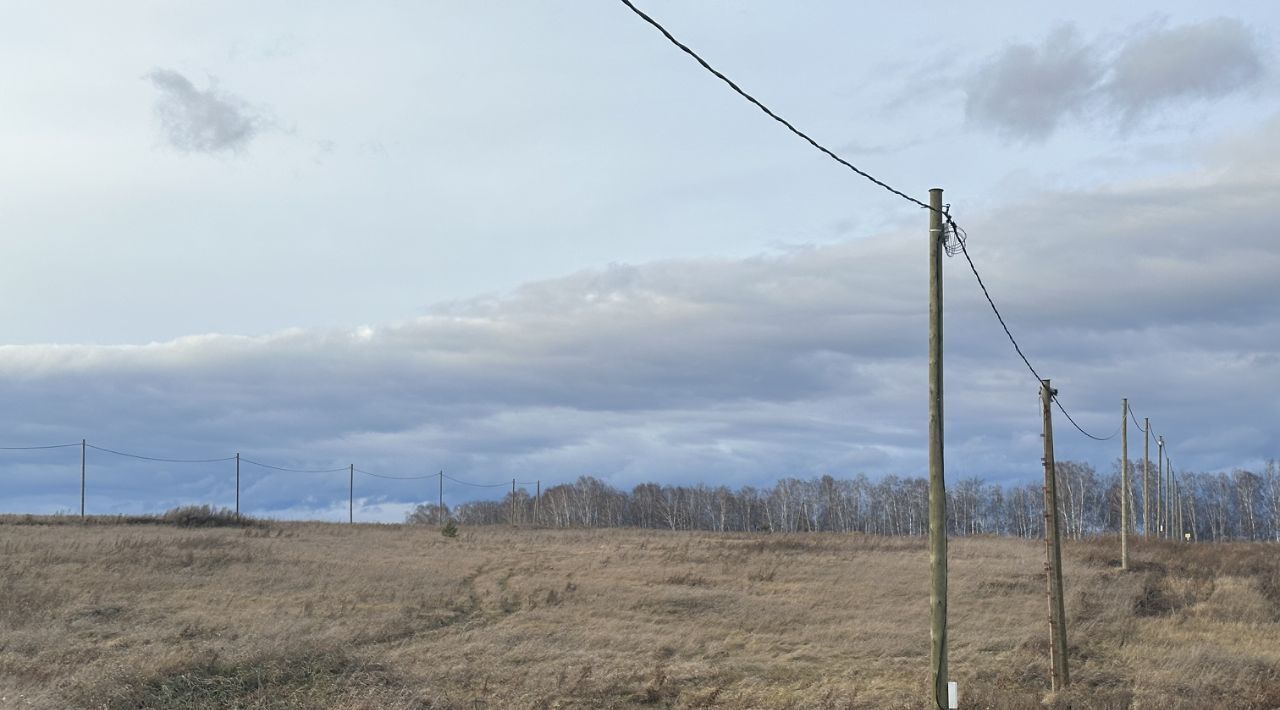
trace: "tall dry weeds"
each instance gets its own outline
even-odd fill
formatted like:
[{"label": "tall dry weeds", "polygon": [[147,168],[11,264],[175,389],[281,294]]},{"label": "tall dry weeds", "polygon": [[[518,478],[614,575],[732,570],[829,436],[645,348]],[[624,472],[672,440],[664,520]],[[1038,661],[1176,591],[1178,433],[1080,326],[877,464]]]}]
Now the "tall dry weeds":
[{"label": "tall dry weeds", "polygon": [[[9,520],[0,535],[0,707],[313,708],[916,708],[925,694],[928,654],[928,560],[922,540],[860,536],[463,529],[455,540],[416,527],[285,524],[245,528],[180,528],[151,524],[53,524]],[[951,668],[966,708],[1280,707],[1280,613],[1275,546],[1238,544],[1211,546],[1136,543],[1132,572],[1119,572],[1114,539],[1066,546],[1073,687],[1049,695],[1042,545],[1010,539],[962,539],[951,542]]]}]

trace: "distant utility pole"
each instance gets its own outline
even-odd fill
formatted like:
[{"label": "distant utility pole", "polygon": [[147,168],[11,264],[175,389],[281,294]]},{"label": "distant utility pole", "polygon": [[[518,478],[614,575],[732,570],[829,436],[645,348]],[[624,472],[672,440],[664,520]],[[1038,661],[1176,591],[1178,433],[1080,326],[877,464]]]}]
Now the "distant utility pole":
[{"label": "distant utility pole", "polygon": [[1150,511],[1149,468],[1149,453],[1150,431],[1149,418],[1144,418],[1144,448],[1143,471],[1143,527],[1144,537],[1149,539],[1151,535],[1150,524],[1151,520]]},{"label": "distant utility pole", "polygon": [[86,478],[86,440],[82,438],[81,447],[81,477],[80,518],[85,519],[85,500]]},{"label": "distant utility pole", "polygon": [[1178,503],[1177,510],[1177,521],[1178,541],[1183,542],[1187,540],[1185,531],[1183,513],[1183,500],[1181,496],[1181,488],[1179,482],[1175,479],[1175,490],[1177,494]]},{"label": "distant utility pole", "polygon": [[1046,379],[1042,381],[1041,395],[1043,416],[1044,464],[1044,482],[1045,531],[1047,562],[1046,566],[1051,639],[1050,650],[1052,673],[1052,690],[1057,691],[1069,685],[1065,611],[1056,486],[1056,472],[1053,446],[1051,405],[1053,397],[1058,392],[1051,388],[1050,381]]},{"label": "distant utility pole", "polygon": [[349,464],[349,524],[353,523],[354,499],[353,493],[354,491],[354,464]]},{"label": "distant utility pole", "polygon": [[1163,436],[1157,436],[1158,452],[1158,470],[1157,493],[1157,515],[1158,537],[1164,537],[1166,529],[1164,522],[1164,513],[1166,506],[1167,491],[1164,482],[1164,443]]},{"label": "distant utility pole", "polygon": [[444,522],[443,490],[443,471],[441,470],[438,475],[439,481],[439,491],[437,516],[438,524],[443,526]]},{"label": "distant utility pole", "polygon": [[931,613],[930,652],[933,707],[941,710],[949,707],[947,635],[947,542],[943,434],[943,315],[942,258],[946,237],[943,215],[942,188],[930,189],[929,240],[929,361],[928,368],[929,386],[929,545],[931,580],[930,607]]},{"label": "distant utility pole", "polygon": [[240,520],[240,455],[237,451],[235,458],[236,484],[235,497],[235,503],[236,519]]},{"label": "distant utility pole", "polygon": [[533,523],[535,527],[539,525],[540,519],[540,479],[536,481],[536,490],[534,512],[534,519]]},{"label": "distant utility pole", "polygon": [[512,483],[512,492],[510,516],[510,524],[515,527],[516,523],[516,479],[513,478]]},{"label": "distant utility pole", "polygon": [[1127,424],[1129,415],[1127,398],[1122,399],[1122,431],[1121,484],[1122,488],[1121,495],[1121,529],[1120,533],[1121,549],[1121,570],[1128,570],[1129,564],[1128,539],[1129,519],[1129,496],[1130,484],[1129,480],[1127,430]]}]

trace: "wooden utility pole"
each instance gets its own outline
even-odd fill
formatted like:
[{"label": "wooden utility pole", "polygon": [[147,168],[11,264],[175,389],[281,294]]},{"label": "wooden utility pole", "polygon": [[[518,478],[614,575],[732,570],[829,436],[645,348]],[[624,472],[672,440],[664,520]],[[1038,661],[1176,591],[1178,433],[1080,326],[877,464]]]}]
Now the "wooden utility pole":
[{"label": "wooden utility pole", "polygon": [[1177,519],[1178,541],[1182,542],[1186,542],[1186,533],[1184,525],[1183,510],[1183,501],[1181,495],[1181,490],[1180,485],[1175,478],[1175,490],[1177,494],[1178,501],[1177,512]]},{"label": "wooden utility pole", "polygon": [[540,522],[540,479],[536,481],[536,490],[534,512],[534,527],[538,526]]},{"label": "wooden utility pole", "polygon": [[1166,529],[1164,522],[1164,513],[1166,505],[1165,500],[1167,496],[1164,481],[1164,441],[1162,436],[1157,436],[1158,454],[1157,508],[1157,515],[1158,537],[1164,537]]},{"label": "wooden utility pole", "polygon": [[948,708],[947,597],[947,542],[943,434],[943,312],[942,259],[946,236],[943,218],[942,189],[930,189],[929,250],[929,386],[929,542],[931,581],[930,603],[931,617],[931,681],[934,707],[940,710]]},{"label": "wooden utility pole", "polygon": [[1171,459],[1167,457],[1166,452],[1165,470],[1166,482],[1166,506],[1165,511],[1166,539],[1173,539],[1174,535],[1174,503],[1173,474]]},{"label": "wooden utility pole", "polygon": [[1150,538],[1151,534],[1150,525],[1151,521],[1150,508],[1149,473],[1149,453],[1150,431],[1149,418],[1144,418],[1144,448],[1143,471],[1143,526],[1144,538]]},{"label": "wooden utility pole", "polygon": [[511,505],[510,514],[510,524],[515,527],[516,523],[516,479],[513,478],[512,483]]},{"label": "wooden utility pole", "polygon": [[1130,484],[1129,479],[1127,435],[1128,409],[1128,398],[1122,398],[1122,420],[1121,495],[1121,529],[1120,533],[1121,549],[1121,570],[1127,570],[1129,565],[1128,540],[1129,518],[1129,496]]},{"label": "wooden utility pole", "polygon": [[437,516],[438,524],[442,526],[444,525],[443,488],[443,471],[441,470],[438,475],[439,481],[438,507]]},{"label": "wooden utility pole", "polygon": [[82,439],[81,448],[81,485],[80,494],[80,518],[85,519],[85,500],[86,478],[86,453],[87,443],[85,439]]},{"label": "wooden utility pole", "polygon": [[236,519],[240,520],[240,454],[237,452],[235,456],[236,483],[235,498],[235,503]]},{"label": "wooden utility pole", "polygon": [[1043,416],[1045,533],[1047,562],[1046,566],[1050,623],[1050,656],[1052,671],[1052,690],[1057,691],[1069,685],[1065,612],[1056,486],[1056,472],[1053,445],[1051,408],[1053,397],[1058,392],[1051,388],[1049,379],[1042,381],[1041,395]]},{"label": "wooden utility pole", "polygon": [[354,464],[349,464],[349,524],[353,523],[354,499],[353,493],[354,491]]}]

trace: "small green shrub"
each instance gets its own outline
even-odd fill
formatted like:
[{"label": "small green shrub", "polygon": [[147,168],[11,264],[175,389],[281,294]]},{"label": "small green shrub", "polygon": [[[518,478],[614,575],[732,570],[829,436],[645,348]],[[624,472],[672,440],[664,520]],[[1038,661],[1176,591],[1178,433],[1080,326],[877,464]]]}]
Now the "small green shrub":
[{"label": "small green shrub", "polygon": [[449,518],[441,529],[441,534],[446,537],[451,538],[456,538],[458,534],[458,528],[455,522],[452,518]]}]

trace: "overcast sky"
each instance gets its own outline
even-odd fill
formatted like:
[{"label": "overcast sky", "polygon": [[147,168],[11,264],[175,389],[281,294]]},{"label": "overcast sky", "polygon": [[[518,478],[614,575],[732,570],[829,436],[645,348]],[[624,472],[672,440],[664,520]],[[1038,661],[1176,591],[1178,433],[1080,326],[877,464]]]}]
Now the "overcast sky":
[{"label": "overcast sky", "polygon": [[[0,41],[0,447],[78,442],[169,459],[243,456],[281,466],[417,475],[443,470],[461,479],[567,481],[588,473],[625,489],[641,481],[764,486],[783,476],[926,473],[927,214],[828,160],[745,103],[616,1],[454,2],[420,3],[8,3]],[[1002,2],[976,13],[954,6],[645,1],[637,3],[755,95],[850,161],[919,199],[942,186],[976,263],[1025,352],[1082,426],[1105,437],[1118,428],[1122,396],[1166,438],[1176,470],[1251,469],[1280,454],[1280,304],[1278,35],[1280,6],[1257,2],[1076,3],[1051,13],[1036,3]],[[946,475],[1007,483],[1036,481],[1040,456],[1037,385],[999,329],[962,257],[946,260]],[[89,450],[89,512],[155,511],[183,503],[233,504],[233,465],[149,463]],[[0,453],[6,512],[78,510],[79,449]],[[282,517],[346,518],[345,474],[288,474],[244,467],[244,510]],[[359,518],[390,521],[435,494],[434,481],[356,480]],[[1088,441],[1057,417],[1057,455],[1110,470],[1120,443]],[[450,485],[447,503],[484,494]],[[1141,456],[1141,434],[1130,427],[1130,456]]]}]

